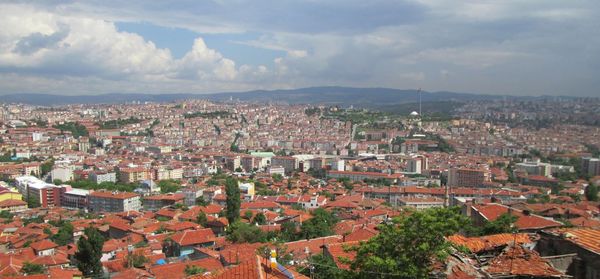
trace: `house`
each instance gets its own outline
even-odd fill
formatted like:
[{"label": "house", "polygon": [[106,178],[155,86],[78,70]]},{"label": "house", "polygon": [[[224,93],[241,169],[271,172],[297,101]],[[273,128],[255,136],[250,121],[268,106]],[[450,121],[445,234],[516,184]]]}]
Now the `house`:
[{"label": "house", "polygon": [[515,225],[519,231],[528,231],[533,232],[545,229],[554,228],[563,226],[562,223],[555,221],[551,218],[545,218],[531,213],[527,210],[520,210],[503,205],[494,203],[482,204],[472,204],[468,203],[463,206],[463,214],[472,219],[475,225],[482,226],[487,222],[493,221],[504,214],[508,214],[516,216],[517,218]]},{"label": "house", "polygon": [[49,240],[45,239],[37,242],[31,243],[30,246],[34,251],[34,253],[38,256],[46,256],[53,255],[55,252],[55,248],[59,246],[53,242]]},{"label": "house", "polygon": [[559,229],[544,230],[540,232],[540,239],[536,245],[536,249],[542,256],[556,258],[560,259],[560,268],[567,271],[567,274],[577,278],[595,279],[600,277],[600,230],[587,228],[563,228]]},{"label": "house", "polygon": [[194,253],[194,248],[199,247],[203,247],[214,246],[216,237],[211,229],[198,229],[196,230],[191,230],[181,231],[176,233],[171,236],[172,244],[168,249],[171,255],[176,256],[181,256],[188,255]]}]

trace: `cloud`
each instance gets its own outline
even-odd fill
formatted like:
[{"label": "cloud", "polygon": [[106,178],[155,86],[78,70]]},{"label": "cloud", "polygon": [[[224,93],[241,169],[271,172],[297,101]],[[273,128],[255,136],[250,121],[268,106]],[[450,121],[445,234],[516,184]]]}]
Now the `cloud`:
[{"label": "cloud", "polygon": [[[496,93],[529,94],[597,94],[597,73],[600,68],[600,19],[594,16],[600,9],[600,2],[549,0],[464,1],[442,0],[370,1],[339,0],[325,1],[273,1],[259,0],[213,1],[173,0],[169,1],[113,0],[69,1],[4,1],[0,7],[0,92],[36,91],[43,92],[210,92],[264,88],[268,89],[328,85],[373,86]],[[147,22],[162,27],[183,28],[199,34],[183,58],[175,59],[170,51],[137,34],[117,30],[115,22]],[[239,55],[250,48],[259,48],[270,53],[268,60],[240,63]],[[214,34],[227,34],[227,43],[213,43]]]},{"label": "cloud", "polygon": [[13,51],[22,55],[29,55],[38,51],[42,49],[48,49],[58,47],[58,43],[65,39],[69,33],[69,27],[61,24],[61,28],[55,32],[49,35],[45,35],[41,33],[37,32],[31,34],[21,39],[17,42],[15,47]]}]

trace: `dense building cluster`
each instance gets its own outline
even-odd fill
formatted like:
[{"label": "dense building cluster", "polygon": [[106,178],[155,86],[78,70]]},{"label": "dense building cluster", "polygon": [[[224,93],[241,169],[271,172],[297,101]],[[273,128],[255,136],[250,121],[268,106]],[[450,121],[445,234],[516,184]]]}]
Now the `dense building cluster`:
[{"label": "dense building cluster", "polygon": [[[582,112],[594,113],[586,103],[570,104],[559,111],[578,109],[571,118],[550,114],[556,103],[533,105],[506,102],[472,103],[462,107],[455,118],[447,120],[427,119],[414,112],[406,116],[375,114],[366,110],[337,107],[192,100],[169,103],[143,103],[42,107],[7,103],[0,108],[1,183],[0,188],[0,276],[4,278],[325,278],[363,278],[369,274],[377,278],[411,278],[425,274],[437,278],[600,278],[600,210],[598,192],[600,181],[600,128],[582,120]],[[422,240],[445,258],[432,254],[418,261],[374,268],[364,259],[385,254],[374,244],[398,245],[398,251],[409,251],[402,243]],[[530,119],[571,122],[533,128]],[[416,239],[407,224],[416,224],[414,229],[432,239]],[[406,273],[410,263],[416,273]],[[392,253],[387,260],[399,261]],[[451,228],[455,218],[460,226]]]}]

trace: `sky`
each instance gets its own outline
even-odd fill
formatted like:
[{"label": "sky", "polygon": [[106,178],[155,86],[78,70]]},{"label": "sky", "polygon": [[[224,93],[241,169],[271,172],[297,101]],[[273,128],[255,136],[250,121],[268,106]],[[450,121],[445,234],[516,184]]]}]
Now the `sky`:
[{"label": "sky", "polygon": [[394,1],[314,0],[213,0],[150,1],[146,0],[91,0],[87,1],[51,0],[1,0],[0,5],[0,94],[29,93],[46,93],[68,95],[114,93],[206,93],[263,89],[285,89],[318,86],[384,87],[404,89],[422,88],[427,91],[448,91],[490,94],[591,96],[600,97],[600,1],[570,0],[398,0]]}]

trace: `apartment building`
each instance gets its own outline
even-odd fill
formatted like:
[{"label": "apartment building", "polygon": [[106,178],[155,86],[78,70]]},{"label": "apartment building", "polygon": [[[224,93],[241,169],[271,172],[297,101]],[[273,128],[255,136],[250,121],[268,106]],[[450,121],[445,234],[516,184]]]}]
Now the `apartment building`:
[{"label": "apartment building", "polygon": [[366,172],[344,171],[334,171],[332,170],[327,172],[327,178],[347,178],[353,181],[362,181],[366,179],[384,179],[388,180],[393,183],[397,183],[399,179],[404,176],[401,174],[392,174],[372,172]]},{"label": "apartment building", "polygon": [[134,193],[101,191],[97,191],[89,194],[89,204],[88,209],[92,212],[119,212],[130,211],[134,210],[137,211],[141,209],[141,203],[140,196]]},{"label": "apartment building", "polygon": [[597,158],[586,157],[582,158],[582,171],[587,173],[591,177],[600,175],[600,159],[598,158]]},{"label": "apartment building", "polygon": [[89,180],[93,181],[94,183],[99,184],[105,182],[113,182],[113,183],[117,181],[117,177],[115,172],[93,172],[89,174]]},{"label": "apartment building", "polygon": [[173,180],[179,180],[183,178],[183,172],[184,174],[183,168],[178,168],[160,167],[162,168],[155,169],[154,172],[154,176],[155,180],[168,180],[172,179]]},{"label": "apartment building", "polygon": [[295,157],[287,156],[276,156],[271,159],[271,166],[275,167],[278,166],[283,167],[286,175],[291,175],[293,171],[294,171],[299,168],[299,163],[297,159]]},{"label": "apartment building", "polygon": [[481,187],[485,182],[489,182],[490,180],[489,172],[485,169],[465,168],[450,168],[448,175],[448,185],[454,187]]},{"label": "apartment building", "polygon": [[140,167],[136,167],[134,168],[123,168],[119,170],[119,174],[118,178],[120,182],[127,183],[133,183],[145,180],[151,179],[151,173],[148,169]]},{"label": "apartment building", "polygon": [[16,185],[19,192],[25,196],[25,200],[27,200],[35,204],[36,203],[45,208],[50,207],[61,206],[61,196],[62,192],[66,191],[66,187],[59,187],[53,184],[47,183],[35,177],[31,176],[23,176],[16,179]]}]

